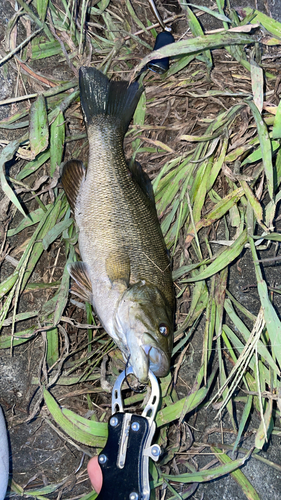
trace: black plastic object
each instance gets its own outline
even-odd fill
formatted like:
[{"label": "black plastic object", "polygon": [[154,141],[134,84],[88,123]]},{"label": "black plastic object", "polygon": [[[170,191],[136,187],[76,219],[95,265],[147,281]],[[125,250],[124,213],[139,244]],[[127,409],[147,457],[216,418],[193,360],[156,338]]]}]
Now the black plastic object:
[{"label": "black plastic object", "polygon": [[[169,57],[166,57],[162,59],[156,59],[151,61],[147,64],[147,68],[151,70],[160,74],[162,74],[166,72],[169,68]],[[175,41],[173,35],[169,32],[167,31],[163,31],[157,35],[154,47],[154,51],[172,43]]]},{"label": "black plastic object", "polygon": [[142,456],[145,444],[149,431],[149,423],[147,418],[133,414],[129,425],[125,463],[122,469],[118,467],[117,462],[120,457],[122,430],[125,413],[115,413],[109,420],[115,424],[109,425],[109,430],[108,439],[105,447],[99,456],[99,461],[103,474],[103,483],[102,488],[96,500],[141,500],[142,496],[141,477]]}]

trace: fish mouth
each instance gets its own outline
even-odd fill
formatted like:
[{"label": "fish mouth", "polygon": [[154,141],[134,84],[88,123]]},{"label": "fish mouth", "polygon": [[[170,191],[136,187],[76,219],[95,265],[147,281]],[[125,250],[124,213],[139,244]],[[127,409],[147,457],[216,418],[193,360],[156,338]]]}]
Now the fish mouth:
[{"label": "fish mouth", "polygon": [[150,369],[157,377],[163,377],[168,374],[170,367],[170,360],[169,355],[164,352],[149,333],[145,333],[138,338],[133,330],[129,330],[126,336],[127,340],[127,345],[129,357],[129,362],[133,369],[136,378],[142,383],[146,384],[148,381],[148,374]]},{"label": "fish mouth", "polygon": [[160,349],[154,345],[145,344],[141,346],[146,355],[148,360],[149,368],[157,377],[161,377],[166,376],[169,371],[170,366],[169,365],[169,361],[167,355]]},{"label": "fish mouth", "polygon": [[131,331],[127,336],[128,349],[129,353],[129,362],[133,369],[134,374],[139,381],[145,385],[148,381],[149,363],[149,359],[145,352],[137,341],[135,335]]},{"label": "fish mouth", "polygon": [[160,377],[166,376],[168,374],[170,367],[168,356],[160,349],[154,345],[146,344],[141,344],[139,349],[129,349],[130,353],[129,362],[133,369],[134,373],[136,377],[141,383],[146,384],[148,381],[148,375],[150,369],[153,372],[155,376]]}]

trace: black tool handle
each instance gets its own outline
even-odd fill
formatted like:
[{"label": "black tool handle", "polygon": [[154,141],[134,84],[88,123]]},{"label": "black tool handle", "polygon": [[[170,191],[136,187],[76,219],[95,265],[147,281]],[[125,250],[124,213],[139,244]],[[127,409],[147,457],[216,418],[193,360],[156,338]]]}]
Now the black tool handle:
[{"label": "black tool handle", "polygon": [[149,421],[144,417],[136,415],[132,415],[128,435],[128,439],[125,464],[123,468],[119,468],[117,465],[118,458],[120,451],[122,428],[125,413],[116,413],[110,418],[111,423],[113,418],[117,418],[117,423],[113,420],[115,426],[109,425],[109,430],[108,439],[105,447],[99,456],[99,461],[103,474],[103,486],[96,500],[141,500],[141,487],[142,483],[141,478],[143,452],[145,443],[149,430]]}]

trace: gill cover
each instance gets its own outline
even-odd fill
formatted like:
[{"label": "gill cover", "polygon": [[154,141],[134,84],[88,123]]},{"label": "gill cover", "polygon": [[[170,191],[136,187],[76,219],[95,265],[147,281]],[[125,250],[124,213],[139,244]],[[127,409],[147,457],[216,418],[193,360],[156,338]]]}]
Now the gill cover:
[{"label": "gill cover", "polygon": [[[124,331],[130,358],[129,362],[132,366],[136,377],[142,382],[146,382],[148,377],[148,370],[151,369],[156,376],[164,376],[169,372],[171,354],[173,341],[173,331],[172,316],[168,316],[169,309],[164,298],[157,287],[143,280],[133,285],[125,291],[120,301],[117,311],[115,320],[117,331]],[[165,333],[163,336],[163,325],[165,325]]]}]

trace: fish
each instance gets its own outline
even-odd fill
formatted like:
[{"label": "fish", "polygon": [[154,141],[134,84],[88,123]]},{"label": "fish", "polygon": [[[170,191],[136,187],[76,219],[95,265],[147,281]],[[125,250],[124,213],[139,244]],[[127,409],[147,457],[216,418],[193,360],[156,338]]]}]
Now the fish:
[{"label": "fish", "polygon": [[61,181],[79,230],[78,239],[81,261],[70,264],[68,270],[74,282],[72,292],[91,303],[103,327],[120,349],[139,381],[147,383],[149,370],[159,377],[166,376],[169,372],[173,342],[175,297],[170,262],[157,214],[152,186],[149,178],[137,161],[127,162],[124,153],[123,140],[141,95],[144,89],[137,82],[113,81],[94,67],[80,67],[79,75],[80,99],[89,142],[89,155],[87,169],[80,160],[70,160],[63,165]]}]

